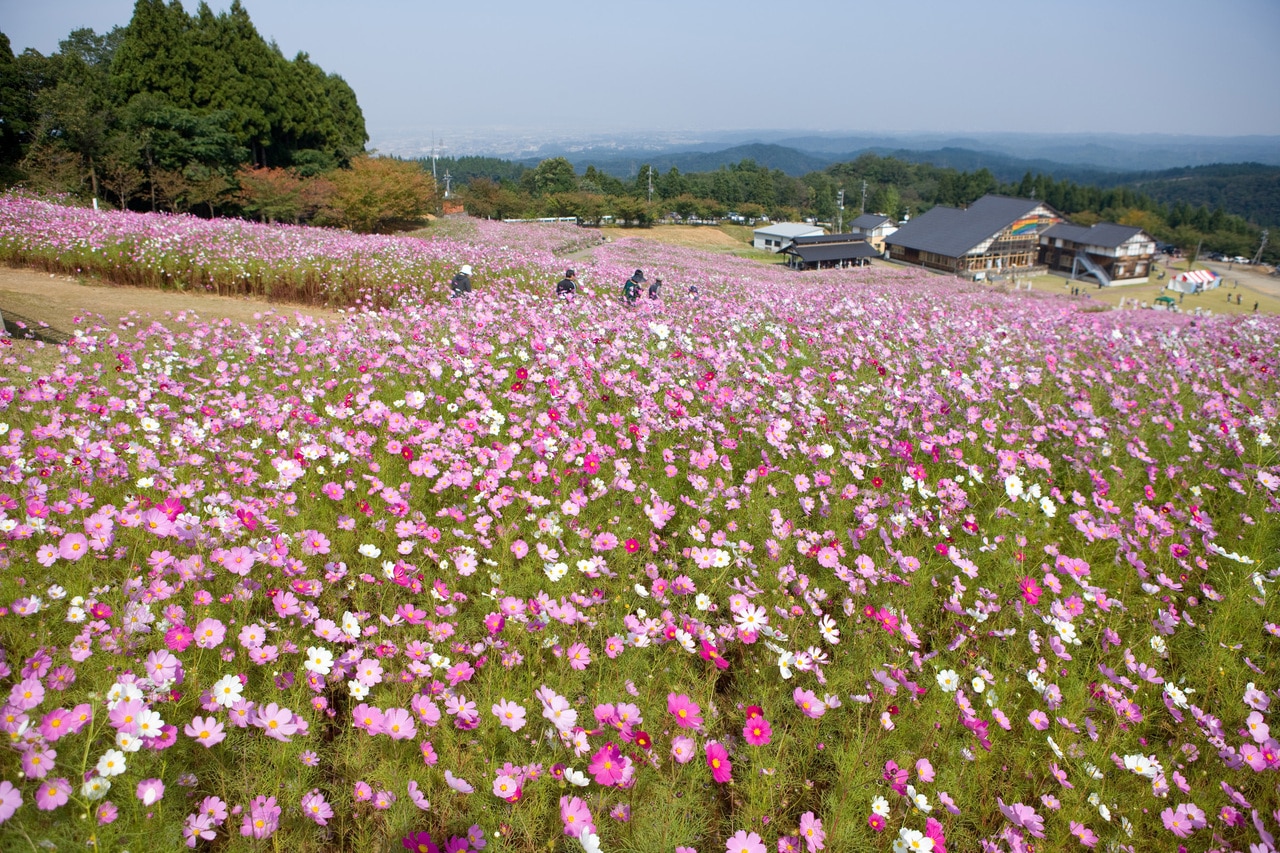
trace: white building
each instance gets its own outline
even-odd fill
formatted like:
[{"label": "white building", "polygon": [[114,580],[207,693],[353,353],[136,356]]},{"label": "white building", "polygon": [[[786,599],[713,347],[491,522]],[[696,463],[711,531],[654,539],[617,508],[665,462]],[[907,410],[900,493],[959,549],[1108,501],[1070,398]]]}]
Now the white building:
[{"label": "white building", "polygon": [[765,227],[754,229],[753,246],[758,249],[762,249],[776,253],[780,251],[788,245],[797,237],[817,236],[825,234],[823,228],[805,223],[778,223]]}]

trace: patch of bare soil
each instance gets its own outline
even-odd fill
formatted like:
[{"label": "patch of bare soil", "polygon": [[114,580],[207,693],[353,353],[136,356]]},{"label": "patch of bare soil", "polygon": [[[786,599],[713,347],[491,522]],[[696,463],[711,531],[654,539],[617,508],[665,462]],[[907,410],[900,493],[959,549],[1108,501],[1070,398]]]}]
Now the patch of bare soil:
[{"label": "patch of bare soil", "polygon": [[183,312],[208,321],[224,319],[253,324],[272,314],[290,318],[298,314],[332,322],[341,318],[338,312],[316,307],[269,303],[260,300],[122,286],[94,280],[0,266],[0,312],[11,332],[23,332],[20,322],[41,337],[52,342],[63,340],[88,318],[99,315],[113,326],[120,318],[136,313],[142,319],[164,322]]}]

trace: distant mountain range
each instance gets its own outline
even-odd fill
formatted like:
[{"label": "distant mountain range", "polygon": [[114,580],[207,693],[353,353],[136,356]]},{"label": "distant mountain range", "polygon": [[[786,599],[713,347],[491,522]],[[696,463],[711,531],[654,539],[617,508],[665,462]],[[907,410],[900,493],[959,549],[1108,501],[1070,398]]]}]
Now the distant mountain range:
[{"label": "distant mountain range", "polygon": [[1015,181],[1026,172],[1052,174],[1055,178],[1096,184],[1108,173],[1147,172],[1214,164],[1255,163],[1280,167],[1280,137],[1172,137],[1158,136],[1076,137],[1000,136],[976,137],[839,137],[807,136],[729,143],[713,140],[662,147],[649,140],[632,148],[620,145],[544,146],[535,154],[518,157],[520,163],[535,165],[548,158],[563,156],[578,170],[591,166],[621,178],[633,177],[645,163],[665,172],[673,167],[685,172],[706,172],[747,159],[790,175],[800,175],[858,158],[866,152],[971,172],[985,167],[1003,181]]},{"label": "distant mountain range", "polygon": [[1229,138],[1154,136],[1128,137],[1045,137],[1015,135],[966,138],[931,136],[909,137],[834,137],[809,135],[733,144],[712,140],[664,148],[650,140],[630,150],[613,141],[597,146],[545,146],[537,155],[516,161],[531,166],[549,157],[564,156],[579,174],[589,166],[621,178],[633,178],[645,164],[662,173],[674,168],[683,173],[714,171],[747,160],[798,177],[868,153],[968,172],[987,168],[999,182],[1018,182],[1027,172],[1104,188],[1129,186],[1163,202],[1219,207],[1262,225],[1280,224],[1280,137]]}]

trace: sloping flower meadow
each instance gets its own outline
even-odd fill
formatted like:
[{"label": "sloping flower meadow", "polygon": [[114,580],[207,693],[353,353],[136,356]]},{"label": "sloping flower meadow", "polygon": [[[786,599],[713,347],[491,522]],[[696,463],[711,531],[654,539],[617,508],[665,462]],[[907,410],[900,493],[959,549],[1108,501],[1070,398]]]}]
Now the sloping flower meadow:
[{"label": "sloping flower meadow", "polygon": [[[8,259],[157,285],[218,289],[239,270],[257,281],[313,281],[316,301],[351,306],[338,324],[272,315],[255,326],[183,318],[109,325],[87,317],[50,369],[33,370],[13,348],[0,365],[0,695],[0,848],[151,849],[765,851],[1273,850],[1280,825],[1280,676],[1280,456],[1280,321],[1272,317],[1195,318],[1146,311],[1087,311],[1071,300],[998,292],[914,272],[871,270],[804,274],[637,241],[599,242],[564,227],[476,225],[474,238],[426,241],[82,211],[12,195],[0,200],[0,246]],[[666,281],[660,299],[623,305],[616,290],[635,267]],[[447,279],[462,261],[477,268],[471,299],[447,301]],[[551,296],[555,272],[571,264],[585,282],[574,299]]]}]

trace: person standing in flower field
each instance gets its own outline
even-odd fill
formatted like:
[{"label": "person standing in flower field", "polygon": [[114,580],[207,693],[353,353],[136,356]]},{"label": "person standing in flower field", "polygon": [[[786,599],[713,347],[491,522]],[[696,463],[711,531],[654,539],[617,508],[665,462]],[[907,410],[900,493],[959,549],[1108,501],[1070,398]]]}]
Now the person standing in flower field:
[{"label": "person standing in flower field", "polygon": [[453,278],[450,283],[452,293],[451,298],[464,298],[469,295],[472,290],[471,281],[472,267],[468,264],[464,264]]},{"label": "person standing in flower field", "polygon": [[571,268],[566,270],[564,278],[557,283],[555,291],[557,296],[571,296],[576,293],[577,282],[576,281],[576,271]]},{"label": "person standing in flower field", "polygon": [[644,283],[646,280],[642,270],[637,269],[631,277],[624,282],[622,289],[622,296],[624,301],[629,305],[634,304],[638,298],[640,290],[640,284]]}]

